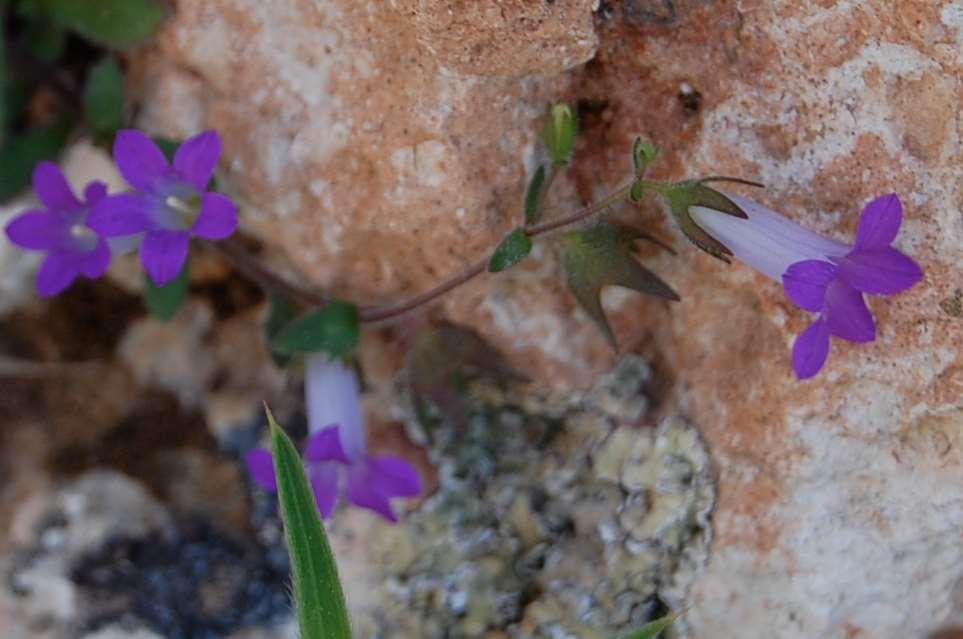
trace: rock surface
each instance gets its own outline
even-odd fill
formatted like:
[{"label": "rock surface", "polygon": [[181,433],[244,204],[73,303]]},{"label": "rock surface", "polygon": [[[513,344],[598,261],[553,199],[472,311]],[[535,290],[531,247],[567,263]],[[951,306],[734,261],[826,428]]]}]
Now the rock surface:
[{"label": "rock surface", "polygon": [[[839,240],[853,236],[860,206],[879,193],[895,191],[903,196],[907,216],[897,245],[920,261],[928,277],[910,293],[871,302],[880,327],[877,341],[867,345],[835,343],[829,364],[818,379],[801,384],[792,377],[788,355],[792,339],[808,322],[775,285],[741,265],[724,268],[675,237],[680,256],[647,259],[684,298],[673,307],[616,291],[605,297],[624,350],[643,353],[662,382],[659,410],[683,413],[702,429],[719,476],[711,558],[693,582],[687,617],[691,637],[924,637],[959,607],[955,586],[963,575],[963,492],[963,317],[960,312],[963,253],[963,151],[959,105],[963,92],[963,4],[958,0],[907,0],[895,12],[889,0],[756,1],[644,0],[530,3],[315,0],[180,0],[157,44],[132,58],[145,127],[177,137],[214,125],[226,138],[225,184],[245,203],[242,225],[262,237],[280,266],[353,301],[378,304],[415,294],[482,257],[516,222],[524,184],[538,157],[536,130],[547,103],[563,99],[581,104],[582,132],[573,169],[556,183],[555,201],[571,209],[596,197],[625,178],[632,135],[644,132],[666,149],[657,173],[669,177],[727,173],[763,180],[770,188],[756,198]],[[547,242],[510,274],[480,278],[447,297],[436,312],[473,327],[498,346],[543,394],[569,395],[612,367],[613,354],[564,291],[552,245]],[[666,235],[674,233],[654,206],[631,214]]]}]

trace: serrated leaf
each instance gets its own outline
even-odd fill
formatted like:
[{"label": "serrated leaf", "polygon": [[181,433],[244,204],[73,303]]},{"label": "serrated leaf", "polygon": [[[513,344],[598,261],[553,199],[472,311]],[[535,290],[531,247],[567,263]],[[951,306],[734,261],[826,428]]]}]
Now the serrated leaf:
[{"label": "serrated leaf", "polygon": [[275,420],[270,410],[265,407],[271,433],[271,442],[276,474],[280,509],[288,548],[291,558],[294,602],[303,639],[351,639],[350,626],[343,592],[338,575],[336,563],[319,516],[312,491],[297,449]]},{"label": "serrated leaf", "polygon": [[724,262],[729,263],[728,255],[732,255],[731,250],[698,226],[688,213],[691,206],[701,206],[744,219],[748,217],[744,211],[726,196],[697,180],[693,180],[663,186],[660,191],[667,200],[674,218],[686,237],[699,248]]},{"label": "serrated leaf", "polygon": [[91,68],[86,81],[83,98],[86,118],[95,137],[100,141],[110,141],[123,125],[125,93],[125,79],[116,61],[111,57],[106,57]]},{"label": "serrated leaf", "polygon": [[532,241],[522,228],[518,228],[513,231],[500,243],[491,256],[488,267],[489,272],[499,272],[509,268],[528,256],[532,248]]},{"label": "serrated leaf", "polygon": [[164,19],[164,8],[158,0],[39,0],[41,5],[53,19],[61,25],[96,43],[113,48],[122,48],[146,39],[152,35]]},{"label": "serrated leaf", "polygon": [[357,344],[360,332],[358,311],[355,306],[345,302],[335,301],[320,309],[312,312],[291,322],[280,331],[272,342],[272,350],[282,355],[313,352],[323,352],[333,357],[341,357],[353,350]]},{"label": "serrated leaf", "polygon": [[540,165],[533,176],[529,183],[525,194],[524,207],[524,220],[526,225],[532,225],[536,223],[540,217],[541,211],[541,193],[545,180],[546,175],[544,166]]},{"label": "serrated leaf", "polygon": [[520,381],[525,379],[508,364],[503,355],[474,330],[448,322],[437,322],[426,326],[417,334],[407,355],[406,374],[416,413],[421,423],[430,431],[434,409],[442,421],[452,424],[462,423],[467,414],[467,401],[464,391],[471,380],[487,377],[503,381]]},{"label": "serrated leaf", "polygon": [[555,167],[561,167],[567,164],[571,157],[577,132],[577,119],[569,104],[556,104],[551,108],[543,135],[544,140],[551,156]]},{"label": "serrated leaf", "polygon": [[678,612],[661,618],[648,623],[640,629],[622,639],[657,639],[661,633],[671,625],[678,617]]},{"label": "serrated leaf", "polygon": [[633,242],[638,239],[646,239],[662,246],[660,242],[643,231],[627,226],[603,221],[588,229],[570,232],[562,236],[565,252],[564,260],[569,288],[582,308],[598,326],[614,349],[617,348],[615,337],[602,308],[600,297],[602,289],[607,286],[619,286],[632,289],[644,294],[678,302],[679,297],[666,283],[639,263],[633,254]]},{"label": "serrated leaf", "polygon": [[6,138],[0,152],[0,201],[6,200],[22,191],[29,184],[35,164],[43,160],[54,160],[66,143],[70,130],[70,124],[64,119],[50,126],[33,128],[23,133]]},{"label": "serrated leaf", "polygon": [[[286,297],[274,292],[268,292],[269,311],[264,327],[267,344],[271,344],[282,328],[294,320],[297,313],[297,306]],[[278,353],[272,351],[271,355],[276,365],[283,368],[290,362],[291,356]]]},{"label": "serrated leaf", "polygon": [[189,261],[185,261],[184,265],[175,279],[162,286],[157,286],[145,273],[145,303],[152,314],[158,319],[166,322],[173,318],[186,299],[189,286]]}]

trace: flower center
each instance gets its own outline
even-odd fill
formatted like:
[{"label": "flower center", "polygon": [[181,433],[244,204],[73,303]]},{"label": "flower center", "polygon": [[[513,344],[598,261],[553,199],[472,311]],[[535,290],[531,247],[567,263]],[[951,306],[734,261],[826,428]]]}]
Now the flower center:
[{"label": "flower center", "polygon": [[201,198],[197,195],[192,195],[187,197],[183,197],[176,195],[170,195],[163,201],[167,209],[175,215],[180,223],[178,226],[183,225],[183,228],[189,228],[193,226],[200,213],[201,203]]},{"label": "flower center", "polygon": [[70,234],[72,238],[79,240],[89,239],[95,237],[95,233],[86,224],[80,223],[71,225],[70,230]]}]

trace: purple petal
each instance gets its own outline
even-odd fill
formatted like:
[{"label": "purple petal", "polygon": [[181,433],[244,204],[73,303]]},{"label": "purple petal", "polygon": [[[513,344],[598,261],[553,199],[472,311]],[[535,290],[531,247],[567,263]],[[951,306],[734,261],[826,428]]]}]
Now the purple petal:
[{"label": "purple petal", "polygon": [[188,253],[189,241],[189,234],[185,231],[163,230],[155,230],[147,233],[142,241],[140,253],[143,266],[157,287],[162,286],[175,279],[182,269]]},{"label": "purple petal", "polygon": [[329,518],[335,507],[338,495],[338,479],[337,466],[329,463],[322,463],[309,466],[310,483],[313,490],[317,507],[323,519]]},{"label": "purple petal", "polygon": [[341,444],[338,424],[327,427],[309,436],[304,453],[305,459],[310,462],[338,461],[346,464],[350,462]]},{"label": "purple petal", "polygon": [[261,486],[265,489],[273,492],[277,490],[277,485],[274,467],[273,458],[270,452],[264,448],[257,448],[247,453],[245,459],[248,470],[252,478]]},{"label": "purple petal", "polygon": [[149,136],[141,131],[134,129],[128,129],[117,132],[113,149],[115,161],[121,174],[130,185],[137,189],[150,192],[154,184],[169,174],[169,165],[165,156]]},{"label": "purple petal", "polygon": [[823,316],[829,333],[835,336],[854,342],[868,342],[875,340],[875,322],[869,310],[861,293],[844,282],[836,280],[827,287]]},{"label": "purple petal", "polygon": [[39,163],[33,173],[33,185],[38,198],[52,211],[70,212],[78,209],[82,206],[75,196],[70,186],[59,167],[51,162],[45,161]]},{"label": "purple petal", "polygon": [[368,458],[368,483],[374,490],[388,497],[414,497],[422,492],[422,484],[418,472],[408,461],[398,457],[383,456],[385,457]]},{"label": "purple petal", "polygon": [[349,474],[347,493],[348,500],[357,506],[375,511],[390,522],[398,522],[396,515],[391,507],[388,496],[378,491],[368,480],[368,473],[363,469],[359,468]]},{"label": "purple petal", "polygon": [[887,247],[892,243],[896,236],[900,227],[902,219],[902,204],[896,194],[890,194],[876,198],[865,207],[862,213],[858,228],[854,246],[858,249],[867,249]]},{"label": "purple petal", "polygon": [[799,307],[812,312],[820,312],[823,307],[827,286],[836,277],[837,267],[828,262],[817,260],[807,260],[792,264],[782,276],[784,288],[788,297]]},{"label": "purple petal", "polygon": [[98,238],[96,247],[86,255],[79,258],[78,265],[80,272],[86,277],[90,279],[95,279],[104,275],[109,267],[111,259],[111,252],[107,241],[102,238]]},{"label": "purple petal", "polygon": [[80,273],[78,261],[72,253],[55,251],[50,253],[43,261],[37,275],[37,289],[40,297],[51,297],[65,290],[76,278]]},{"label": "purple petal", "polygon": [[50,250],[60,243],[67,236],[67,220],[62,216],[51,212],[34,210],[23,213],[12,220],[6,225],[5,231],[10,241],[23,248],[38,250]]},{"label": "purple petal", "polygon": [[840,278],[856,289],[867,293],[890,295],[910,288],[922,279],[923,271],[913,260],[894,248],[887,246],[882,248],[854,250],[839,262]]},{"label": "purple petal", "polygon": [[799,379],[806,379],[815,375],[823,366],[828,356],[830,343],[829,332],[823,319],[819,319],[797,337],[794,343],[792,356],[794,369]]},{"label": "purple petal", "polygon": [[88,206],[96,204],[107,196],[108,189],[107,185],[103,182],[96,180],[91,182],[85,187],[84,194],[85,201]]},{"label": "purple petal", "polygon": [[213,130],[208,130],[185,141],[176,151],[173,163],[175,169],[180,176],[192,184],[202,193],[206,190],[221,154],[222,147],[220,138],[217,132]]},{"label": "purple petal", "polygon": [[210,240],[221,240],[231,235],[235,230],[238,223],[237,208],[230,199],[219,193],[210,192],[203,194],[200,213],[191,230],[192,235]]},{"label": "purple petal", "polygon": [[131,235],[145,231],[151,226],[150,213],[153,206],[151,199],[143,195],[129,193],[108,196],[98,201],[92,208],[87,218],[87,225],[97,233],[105,237]]}]

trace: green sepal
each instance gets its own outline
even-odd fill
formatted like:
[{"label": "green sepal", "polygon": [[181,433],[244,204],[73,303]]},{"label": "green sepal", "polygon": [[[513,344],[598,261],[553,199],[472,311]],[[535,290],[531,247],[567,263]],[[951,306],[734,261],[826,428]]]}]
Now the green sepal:
[{"label": "green sepal", "polygon": [[59,24],[94,42],[110,48],[122,48],[146,39],[153,34],[165,17],[163,6],[156,0],[38,0],[39,5]]},{"label": "green sepal", "polygon": [[551,108],[548,121],[544,129],[543,138],[552,158],[553,163],[557,169],[568,163],[571,157],[578,128],[576,115],[570,106],[566,104],[556,104]]},{"label": "green sepal", "polygon": [[525,195],[524,204],[524,220],[526,225],[532,225],[538,222],[541,214],[541,193],[545,180],[546,174],[544,166],[540,165],[537,169],[528,185]]},{"label": "green sepal", "polygon": [[655,160],[659,153],[660,149],[647,140],[637,136],[634,142],[633,147],[633,162],[636,176],[641,178],[650,164]]},{"label": "green sepal", "polygon": [[655,620],[648,623],[644,626],[623,638],[624,639],[658,639],[661,633],[669,627],[678,617],[680,613],[675,613]]},{"label": "green sepal", "polygon": [[270,435],[278,492],[279,503],[288,549],[291,557],[293,597],[300,628],[300,636],[304,639],[351,639],[350,625],[343,591],[339,578],[336,563],[315,503],[314,496],[299,453],[290,439],[276,422],[270,410],[264,406],[270,428]]},{"label": "green sepal", "polygon": [[271,343],[271,349],[281,355],[291,355],[299,353],[323,352],[333,357],[341,357],[350,353],[357,345],[360,333],[358,308],[346,302],[334,301],[327,305],[289,323],[281,329]]},{"label": "green sepal", "polygon": [[125,100],[125,79],[116,61],[111,57],[106,57],[90,69],[84,89],[83,97],[86,119],[97,141],[108,144],[123,125]]},{"label": "green sepal", "polygon": [[707,253],[727,263],[732,251],[697,225],[689,213],[690,207],[699,206],[708,208],[743,219],[748,219],[747,214],[728,197],[706,185],[703,180],[692,180],[658,186],[657,191],[665,197],[674,218],[682,231],[691,242]]},{"label": "green sepal", "polygon": [[532,241],[522,228],[517,228],[504,238],[492,254],[488,266],[489,272],[499,272],[507,269],[519,262],[529,255],[533,245]]},{"label": "green sepal", "polygon": [[600,296],[604,286],[621,286],[648,295],[678,302],[679,296],[665,282],[638,262],[633,253],[635,241],[641,239],[649,240],[664,248],[664,244],[643,231],[629,226],[603,221],[588,229],[570,232],[562,236],[565,253],[564,261],[568,286],[579,304],[600,329],[613,348],[618,349],[615,337],[602,308]]},{"label": "green sepal", "polygon": [[173,318],[186,299],[189,287],[189,260],[186,260],[181,270],[175,278],[163,286],[157,286],[151,279],[149,275],[145,274],[145,289],[144,293],[145,303],[153,316],[162,321],[166,322]]}]

